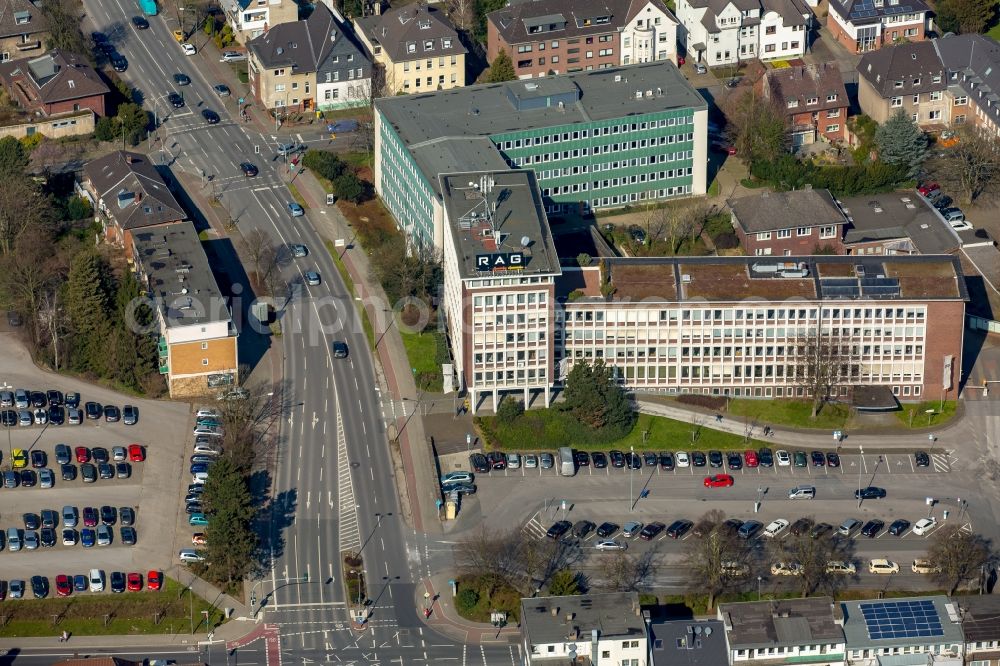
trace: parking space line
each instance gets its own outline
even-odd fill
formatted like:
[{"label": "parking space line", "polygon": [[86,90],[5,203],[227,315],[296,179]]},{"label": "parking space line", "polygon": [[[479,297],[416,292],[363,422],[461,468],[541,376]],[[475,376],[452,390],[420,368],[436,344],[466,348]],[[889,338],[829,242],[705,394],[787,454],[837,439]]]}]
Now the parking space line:
[{"label": "parking space line", "polygon": [[915,473],[915,469],[914,458],[913,456],[907,456],[911,466],[911,472]]}]

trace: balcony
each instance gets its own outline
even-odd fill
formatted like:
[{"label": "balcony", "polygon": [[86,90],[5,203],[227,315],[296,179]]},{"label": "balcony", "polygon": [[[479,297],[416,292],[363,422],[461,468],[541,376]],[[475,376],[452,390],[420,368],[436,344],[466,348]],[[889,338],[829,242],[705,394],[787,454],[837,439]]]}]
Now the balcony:
[{"label": "balcony", "polygon": [[159,356],[162,360],[168,356],[168,347],[167,342],[163,336],[159,336],[157,346],[158,348]]}]

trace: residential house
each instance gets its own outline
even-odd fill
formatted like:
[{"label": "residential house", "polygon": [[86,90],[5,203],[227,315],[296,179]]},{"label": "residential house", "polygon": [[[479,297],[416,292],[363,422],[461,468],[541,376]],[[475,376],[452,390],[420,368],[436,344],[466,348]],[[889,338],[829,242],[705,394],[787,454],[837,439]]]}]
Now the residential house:
[{"label": "residential house", "polygon": [[108,242],[121,247],[131,247],[131,233],[143,228],[181,221],[187,217],[185,212],[148,156],[133,152],[117,151],[88,162],[83,168],[82,179],[77,186],[78,193],[90,200],[102,225],[104,236]]},{"label": "residential house", "polygon": [[159,330],[160,373],[165,374],[172,399],[205,395],[235,385],[238,377],[238,334],[230,312],[228,299],[222,295],[194,225],[189,220],[176,223],[157,225],[135,230],[131,237],[131,248],[136,274],[152,300]]},{"label": "residential house", "polygon": [[251,93],[267,108],[290,109],[301,111],[317,109],[323,110],[362,105],[369,99],[372,71],[372,65],[339,16],[320,2],[308,19],[279,25],[248,43]]},{"label": "residential house", "polygon": [[385,95],[404,93],[419,93],[465,86],[465,59],[467,51],[460,40],[456,29],[438,8],[418,3],[388,10],[386,13],[356,18],[355,25],[358,36],[373,60],[385,69]]},{"label": "residential house", "polygon": [[971,666],[1000,666],[1000,598],[991,594],[967,595],[949,597],[950,601],[957,606],[964,637],[964,651],[967,664]]},{"label": "residential house", "polygon": [[886,45],[899,42],[915,42],[924,40],[927,27],[929,8],[923,0],[841,0],[830,0],[827,27],[832,36],[852,53],[862,53],[879,49]]},{"label": "residential house", "polygon": [[801,598],[768,602],[719,604],[716,615],[724,624],[729,655],[728,664],[751,664],[755,666],[808,663],[820,666],[843,666],[845,662],[845,637],[834,601],[828,597]]},{"label": "residential house", "polygon": [[723,622],[716,620],[690,620],[677,620],[653,621],[649,627],[649,636],[651,660],[652,666],[720,666],[728,664],[728,652]]},{"label": "residential house", "polygon": [[840,606],[843,617],[843,629],[847,645],[847,663],[851,666],[882,666],[889,664],[902,666],[932,664],[936,666],[962,666],[964,640],[961,619],[956,604],[943,595],[841,602]]},{"label": "residential house", "polygon": [[37,57],[19,59],[0,64],[0,76],[7,91],[18,106],[30,113],[51,116],[89,109],[99,116],[106,115],[106,98],[110,90],[90,65],[80,56],[58,50],[54,50]]},{"label": "residential house", "polygon": [[685,49],[688,57],[711,66],[728,65],[757,58],[765,59],[798,57],[804,55],[813,21],[812,10],[801,0],[677,0],[676,14],[681,24],[678,30],[678,39]]},{"label": "residential house", "polygon": [[762,94],[784,112],[788,124],[792,148],[811,144],[822,138],[831,143],[845,141],[847,137],[847,117],[850,101],[838,66],[834,63],[820,63],[809,65],[767,70],[761,80]]},{"label": "residential house", "polygon": [[526,663],[530,666],[563,666],[571,661],[634,666],[647,666],[649,659],[646,621],[636,592],[524,598],[521,602],[521,624],[523,647]]},{"label": "residential house", "polygon": [[44,48],[44,43],[49,37],[49,33],[47,21],[37,6],[28,0],[0,0],[0,62],[6,62],[34,51],[41,52]]},{"label": "residential house", "polygon": [[961,237],[923,198],[910,191],[902,191],[835,199],[828,190],[807,189],[785,192],[766,192],[727,201],[733,226],[746,254],[757,256],[789,256],[813,254],[820,250],[846,255],[951,254],[963,245]]},{"label": "residential house", "polygon": [[784,256],[817,254],[820,249],[830,249],[837,254],[843,254],[842,237],[849,222],[829,191],[809,188],[784,192],[766,192],[727,201],[731,214],[731,221],[744,250],[747,254],[759,256]]},{"label": "residential house", "polygon": [[859,74],[858,87],[858,102],[862,111],[878,123],[882,124],[901,109],[925,130],[940,129],[950,124],[951,107],[954,102],[952,95],[948,94],[948,77],[937,51],[935,41],[925,41],[897,45],[867,53],[862,58],[857,66]]},{"label": "residential house", "polygon": [[260,36],[270,29],[282,24],[298,21],[298,3],[294,0],[224,0],[223,5],[228,23],[231,27],[235,38],[239,43],[244,44]]},{"label": "residential house", "polygon": [[607,0],[602,3],[582,3],[575,0],[535,0],[531,2],[515,2],[487,15],[487,58],[491,63],[503,49],[512,58],[518,78],[528,78],[668,59],[677,64],[676,43],[677,19],[661,0]]},{"label": "residential house", "polygon": [[950,125],[959,125],[970,123],[995,135],[1000,135],[1000,45],[992,38],[977,34],[964,34],[937,39],[934,43],[947,75],[948,86],[944,92]]}]

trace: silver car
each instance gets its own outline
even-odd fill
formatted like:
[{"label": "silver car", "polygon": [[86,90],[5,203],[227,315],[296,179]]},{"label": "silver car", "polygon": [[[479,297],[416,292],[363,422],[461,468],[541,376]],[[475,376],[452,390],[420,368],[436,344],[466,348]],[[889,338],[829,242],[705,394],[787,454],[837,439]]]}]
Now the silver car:
[{"label": "silver car", "polygon": [[523,457],[523,462],[525,469],[534,469],[538,467],[538,460],[536,454],[525,454]]},{"label": "silver car", "polygon": [[542,453],[539,455],[540,465],[541,469],[549,469],[553,468],[554,464],[554,459],[551,453]]},{"label": "silver car", "polygon": [[641,532],[643,526],[642,522],[632,521],[625,524],[622,529],[622,535],[627,538],[632,538],[636,536]]}]

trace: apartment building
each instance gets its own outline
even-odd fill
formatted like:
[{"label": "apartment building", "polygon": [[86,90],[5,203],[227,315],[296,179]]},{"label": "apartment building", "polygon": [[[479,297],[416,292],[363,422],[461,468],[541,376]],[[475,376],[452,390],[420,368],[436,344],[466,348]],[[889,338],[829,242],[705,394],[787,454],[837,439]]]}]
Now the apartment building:
[{"label": "apartment building", "polygon": [[333,109],[364,105],[369,101],[373,66],[340,15],[319,2],[308,19],[278,25],[248,43],[250,92],[267,108],[301,111]]},{"label": "apartment building", "polygon": [[106,241],[121,248],[130,248],[132,244],[132,234],[144,228],[182,221],[187,218],[186,213],[148,156],[128,151],[115,151],[87,163],[83,168],[82,177],[76,186],[76,192],[91,202]]},{"label": "apartment building", "polygon": [[744,603],[718,604],[717,619],[723,622],[729,655],[728,665],[751,664],[756,666],[810,663],[819,666],[845,666],[845,636],[833,599],[827,596],[801,599],[791,599],[762,603]]},{"label": "apartment building", "polygon": [[600,663],[628,666],[648,666],[648,636],[645,618],[636,592],[625,592],[571,596],[525,598],[521,600],[521,625],[525,662],[530,666],[562,666],[568,662],[593,664]]},{"label": "apartment building", "polygon": [[263,35],[266,31],[282,24],[298,21],[298,3],[293,0],[223,0],[223,6],[227,21],[233,30],[234,37],[239,44],[244,44]]},{"label": "apartment building", "polygon": [[235,384],[238,377],[238,334],[229,309],[228,299],[222,296],[193,223],[185,221],[135,230],[131,236],[133,261],[137,276],[154,303],[159,333],[160,373],[165,374],[172,399],[205,395]]},{"label": "apartment building", "polygon": [[933,664],[937,666],[962,666],[964,639],[961,618],[957,604],[945,595],[842,602],[843,628],[847,643],[847,666],[881,666],[888,663]]},{"label": "apartment building", "polygon": [[661,61],[619,68],[477,86],[416,96],[400,96],[376,100],[374,187],[409,238],[428,247],[442,248],[445,236],[440,173],[515,169],[534,169],[547,213],[615,208],[634,203],[706,193],[707,104],[671,62]]},{"label": "apartment building", "polygon": [[34,51],[41,53],[44,49],[44,43],[50,36],[48,24],[39,7],[29,0],[0,0],[0,62],[6,62],[27,55]]},{"label": "apartment building", "polygon": [[830,0],[827,27],[832,36],[852,53],[863,53],[879,49],[890,44],[921,41],[925,39],[930,8],[921,0]]},{"label": "apartment building", "polygon": [[858,101],[862,111],[880,123],[901,109],[925,130],[934,132],[949,127],[970,124],[995,134],[1000,133],[1000,44],[984,35],[969,34],[889,47],[864,55],[856,68],[859,73]]},{"label": "apartment building", "polygon": [[802,0],[677,0],[676,13],[681,24],[678,30],[678,38],[688,57],[711,67],[734,64],[743,60],[792,58],[804,55],[813,21],[813,12]]},{"label": "apartment building", "polygon": [[501,51],[506,51],[512,59],[518,78],[533,78],[668,59],[677,64],[676,44],[678,20],[660,0],[608,0],[597,4],[580,2],[576,0],[535,0],[531,2],[515,2],[487,15],[487,57],[491,63]]},{"label": "apartment building", "polygon": [[374,62],[385,69],[385,95],[446,90],[465,86],[465,61],[467,50],[461,43],[456,28],[438,8],[418,3],[396,8],[369,16],[359,17],[354,20],[357,35]]},{"label": "apartment building", "polygon": [[842,142],[847,140],[847,118],[850,101],[838,66],[834,63],[819,63],[767,70],[761,80],[760,85],[763,98],[771,100],[785,115],[793,149],[822,140],[829,142]]}]

